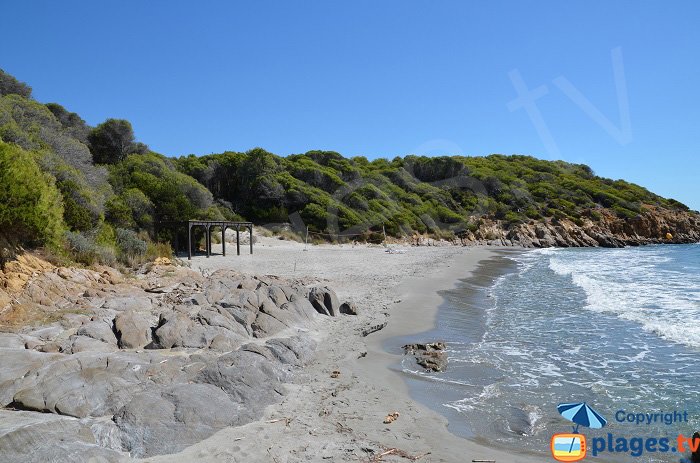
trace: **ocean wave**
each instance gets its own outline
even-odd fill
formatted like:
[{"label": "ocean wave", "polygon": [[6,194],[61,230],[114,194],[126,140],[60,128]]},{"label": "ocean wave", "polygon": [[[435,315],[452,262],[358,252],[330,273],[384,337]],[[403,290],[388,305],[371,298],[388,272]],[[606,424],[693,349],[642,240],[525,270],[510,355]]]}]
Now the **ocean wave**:
[{"label": "ocean wave", "polygon": [[700,293],[697,289],[700,285],[700,279],[697,274],[683,271],[684,265],[668,265],[674,261],[671,256],[663,255],[661,250],[641,251],[624,249],[613,250],[609,253],[593,252],[582,252],[549,256],[549,267],[555,274],[571,278],[572,282],[584,291],[586,298],[585,309],[596,312],[605,312],[614,314],[620,318],[638,323],[646,331],[673,342],[700,348]]}]

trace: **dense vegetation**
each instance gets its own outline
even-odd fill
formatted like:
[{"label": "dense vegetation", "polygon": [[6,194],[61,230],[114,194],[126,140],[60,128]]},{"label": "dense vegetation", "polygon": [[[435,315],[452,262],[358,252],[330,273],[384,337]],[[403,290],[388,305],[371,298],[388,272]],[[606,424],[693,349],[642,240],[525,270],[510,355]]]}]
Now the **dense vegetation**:
[{"label": "dense vegetation", "polygon": [[54,251],[86,263],[100,262],[113,263],[118,259],[127,262],[133,262],[162,251],[152,241],[153,220],[177,220],[194,217],[222,217],[229,212],[217,209],[210,193],[193,179],[177,171],[169,158],[149,151],[147,146],[136,141],[129,121],[110,119],[94,128],[88,126],[80,116],[55,103],[42,104],[31,98],[31,88],[0,70],[0,175],[4,190],[0,196],[0,233],[3,241],[16,246],[48,246]]},{"label": "dense vegetation", "polygon": [[308,226],[311,231],[329,234],[369,234],[385,228],[388,235],[409,235],[416,232],[445,236],[477,227],[480,216],[500,220],[505,227],[526,221],[567,217],[578,222],[585,216],[596,219],[597,209],[608,208],[624,219],[636,216],[644,203],[681,211],[688,208],[674,200],[662,198],[635,184],[596,177],[588,166],[539,160],[530,156],[444,157],[407,156],[403,158],[367,160],[363,157],[345,158],[336,152],[314,151],[282,158],[257,147],[245,153],[229,152],[198,157],[193,155],[174,159],[152,152],[146,145],[137,141],[130,122],[112,118],[94,127],[57,103],[42,104],[31,98],[32,88],[0,70],[0,179],[4,187],[0,195],[0,232],[5,242],[26,246],[47,246],[83,262],[133,262],[155,252],[157,238],[153,235],[156,221],[201,218],[247,219],[262,224],[292,222],[299,231]]},{"label": "dense vegetation", "polygon": [[359,233],[384,227],[389,234],[409,235],[415,231],[448,234],[475,227],[478,217],[488,217],[504,221],[506,226],[532,220],[567,217],[578,222],[585,215],[595,218],[597,208],[609,208],[623,218],[636,217],[644,203],[683,211],[688,208],[676,201],[662,198],[637,185],[596,177],[588,166],[539,160],[529,156],[445,157],[408,156],[391,160],[379,159],[370,162],[365,157],[345,158],[336,152],[315,151],[283,158],[257,148],[246,153],[225,153],[199,157],[192,155],[177,159],[178,168],[202,183],[217,197],[226,201],[238,213],[256,222],[284,222],[296,211],[312,231],[336,233]]}]

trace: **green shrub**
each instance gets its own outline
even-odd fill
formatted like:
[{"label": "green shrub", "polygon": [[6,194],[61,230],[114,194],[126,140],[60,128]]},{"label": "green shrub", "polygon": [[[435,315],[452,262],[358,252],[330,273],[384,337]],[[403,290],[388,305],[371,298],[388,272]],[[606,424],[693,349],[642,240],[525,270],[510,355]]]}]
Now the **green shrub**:
[{"label": "green shrub", "polygon": [[140,155],[130,155],[123,161],[110,167],[110,181],[125,204],[131,208],[134,222],[142,229],[151,229],[153,220],[187,220],[204,217],[207,209],[213,205],[213,199],[211,193],[189,176],[177,171],[165,157],[152,153]]},{"label": "green shrub", "polygon": [[147,249],[147,242],[139,238],[136,232],[131,230],[118,228],[116,231],[116,236],[118,255],[121,261],[127,263],[141,259],[145,256]]},{"label": "green shrub", "polygon": [[113,265],[116,263],[116,257],[113,249],[109,247],[97,244],[93,238],[83,233],[68,231],[65,236],[70,256],[76,261],[88,265],[100,264]]},{"label": "green shrub", "polygon": [[156,242],[157,243],[149,242],[148,241],[145,255],[146,261],[154,261],[157,257],[172,258],[173,254],[173,251],[170,243]]},{"label": "green shrub", "polygon": [[59,245],[65,226],[63,220],[63,207],[60,194],[55,185],[54,179],[49,175],[42,172],[31,154],[15,146],[0,142],[0,203],[0,230],[8,240],[24,245]]},{"label": "green shrub", "polygon": [[630,219],[635,217],[639,214],[635,211],[633,211],[622,206],[617,205],[613,205],[612,209],[619,218],[626,219]]},{"label": "green shrub", "polygon": [[508,211],[505,215],[504,220],[510,225],[515,225],[524,222],[525,218],[523,215],[513,211]]}]

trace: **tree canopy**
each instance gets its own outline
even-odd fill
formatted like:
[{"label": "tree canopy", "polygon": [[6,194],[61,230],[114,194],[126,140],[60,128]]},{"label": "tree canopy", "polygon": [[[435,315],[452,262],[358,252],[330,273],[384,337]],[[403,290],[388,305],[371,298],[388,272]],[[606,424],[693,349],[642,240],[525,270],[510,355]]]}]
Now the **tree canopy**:
[{"label": "tree canopy", "polygon": [[15,94],[27,98],[31,98],[32,89],[30,86],[23,82],[18,81],[15,77],[7,73],[0,69],[0,96]]},{"label": "tree canopy", "polygon": [[125,159],[127,155],[134,153],[143,153],[147,151],[147,147],[140,143],[135,143],[135,138],[132,126],[129,121],[121,119],[108,119],[92,130],[87,137],[87,141],[95,163],[100,164],[115,164]]}]

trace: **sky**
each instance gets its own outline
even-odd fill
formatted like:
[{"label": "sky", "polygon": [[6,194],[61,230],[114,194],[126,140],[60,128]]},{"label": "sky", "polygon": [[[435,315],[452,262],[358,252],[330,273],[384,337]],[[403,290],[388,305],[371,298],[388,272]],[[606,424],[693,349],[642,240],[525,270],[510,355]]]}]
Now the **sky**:
[{"label": "sky", "polygon": [[111,117],[131,120],[138,139],[158,152],[171,156],[245,150],[260,146],[281,156],[316,149],[335,150],[345,156],[390,157],[412,154],[445,155],[527,154],[542,158],[589,164],[598,175],[631,181],[700,210],[700,59],[700,3],[688,1],[554,1],[328,1],[191,2],[168,0],[104,2],[0,0],[0,68],[33,86],[36,100],[60,103],[93,126]]}]

